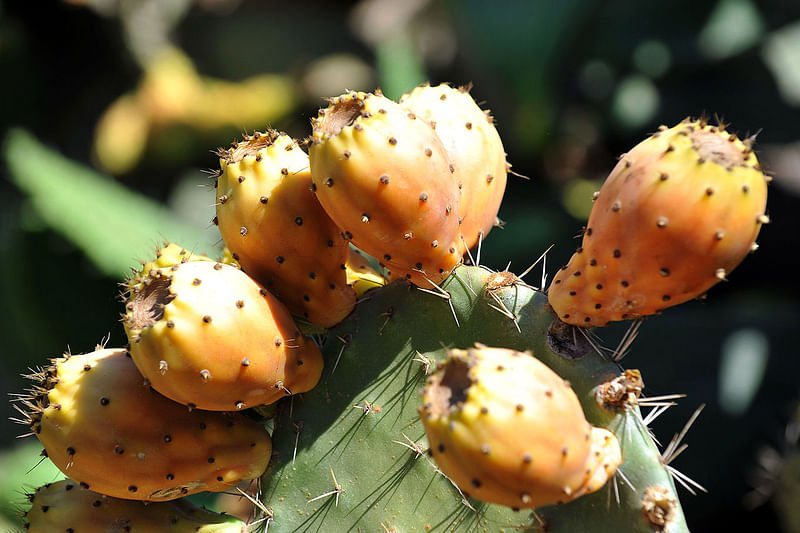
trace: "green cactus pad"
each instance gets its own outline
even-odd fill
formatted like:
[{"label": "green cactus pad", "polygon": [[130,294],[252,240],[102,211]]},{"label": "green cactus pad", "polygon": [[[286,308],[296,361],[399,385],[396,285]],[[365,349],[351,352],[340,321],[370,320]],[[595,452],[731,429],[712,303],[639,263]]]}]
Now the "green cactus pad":
[{"label": "green cactus pad", "polygon": [[[451,296],[449,301],[399,282],[372,292],[346,321],[329,332],[324,348],[326,368],[319,385],[314,390],[280,405],[273,437],[275,457],[263,480],[263,502],[274,513],[268,531],[510,531],[528,529],[556,532],[688,532],[672,482],[635,406],[612,411],[600,407],[595,400],[596,388],[622,373],[619,366],[594,352],[579,333],[556,321],[543,293],[515,282],[512,276],[496,275],[479,267],[461,267],[442,286]],[[464,498],[450,481],[440,474],[427,454],[427,442],[417,412],[427,364],[445,360],[447,348],[466,348],[476,343],[529,351],[572,384],[590,423],[614,430],[622,446],[624,461],[616,489],[611,486],[563,505],[520,511]],[[658,487],[655,502],[643,503],[648,487]],[[645,506],[655,522],[669,514],[666,526],[646,522]],[[496,309],[503,307],[517,318],[516,322]]]}]

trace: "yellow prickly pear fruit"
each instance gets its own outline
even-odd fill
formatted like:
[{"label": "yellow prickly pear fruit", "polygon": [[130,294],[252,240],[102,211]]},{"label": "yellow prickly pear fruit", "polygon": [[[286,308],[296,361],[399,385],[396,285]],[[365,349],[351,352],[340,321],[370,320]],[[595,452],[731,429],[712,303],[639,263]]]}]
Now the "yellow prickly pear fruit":
[{"label": "yellow prickly pear fruit", "polygon": [[447,361],[428,380],[423,392],[420,414],[434,459],[443,472],[466,493],[477,499],[516,508],[529,508],[565,502],[600,489],[621,462],[621,453],[616,437],[606,429],[593,427],[587,422],[578,399],[568,383],[530,354],[507,349],[480,346],[467,350],[452,350]]},{"label": "yellow prickly pear fruit", "polygon": [[469,88],[463,87],[456,89],[444,83],[434,87],[427,84],[418,87],[400,98],[400,105],[431,124],[442,141],[451,161],[459,171],[460,207],[462,246],[464,250],[474,248],[479,240],[485,238],[497,221],[497,215],[505,191],[508,167],[502,142],[489,113],[481,109],[469,94]]},{"label": "yellow prickly pear fruit", "polygon": [[386,280],[382,273],[376,270],[362,253],[352,246],[349,250],[346,265],[347,282],[354,290],[358,298],[364,295],[368,290],[386,285]]},{"label": "yellow prickly pear fruit", "polygon": [[223,239],[243,270],[267,288],[295,314],[307,318],[310,322],[325,327],[335,325],[350,313],[355,303],[355,292],[348,286],[344,268],[349,246],[343,238],[339,229],[321,207],[313,191],[308,156],[292,138],[271,129],[265,133],[256,133],[233,145],[230,149],[219,151],[221,169],[217,182],[216,220]]},{"label": "yellow prickly pear fruit", "polygon": [[247,525],[237,518],[198,507],[186,499],[167,502],[147,503],[110,497],[84,488],[70,480],[61,480],[38,488],[27,497],[32,507],[25,513],[25,526],[27,533],[99,533],[122,532],[138,533],[157,532],[184,533],[246,533]]},{"label": "yellow prickly pear fruit", "polygon": [[313,122],[313,142],[310,148],[311,172],[318,199],[328,214],[354,244],[386,265],[392,279],[405,278],[425,288],[443,281],[460,261],[458,170],[450,161],[443,144],[430,125],[383,95],[352,92],[331,99],[330,104]]},{"label": "yellow prickly pear fruit", "polygon": [[128,293],[124,323],[133,359],[140,371],[161,394],[191,407],[219,411],[235,410],[272,403],[289,394],[308,391],[315,386],[321,375],[323,361],[318,346],[301,334],[287,308],[265,289],[236,267],[215,262],[191,261],[166,268],[155,269]]},{"label": "yellow prickly pear fruit", "polygon": [[153,390],[139,373],[125,349],[99,349],[91,353],[53,359],[51,365],[29,377],[36,383],[21,408],[32,431],[42,443],[46,454],[61,471],[85,488],[117,498],[157,501],[171,500],[189,494],[206,491],[217,492],[230,489],[243,479],[255,479],[266,469],[271,452],[271,440],[262,425],[241,414],[226,414],[191,410],[170,400]]},{"label": "yellow prickly pear fruit", "polygon": [[722,127],[688,119],[671,128],[663,128],[622,156],[596,196],[581,246],[566,265],[555,276],[548,292],[550,304],[564,322],[585,327],[601,326],[609,322],[646,316],[702,295],[731,272],[755,246],[755,240],[762,225],[766,222],[767,180],[748,142],[743,142]]}]

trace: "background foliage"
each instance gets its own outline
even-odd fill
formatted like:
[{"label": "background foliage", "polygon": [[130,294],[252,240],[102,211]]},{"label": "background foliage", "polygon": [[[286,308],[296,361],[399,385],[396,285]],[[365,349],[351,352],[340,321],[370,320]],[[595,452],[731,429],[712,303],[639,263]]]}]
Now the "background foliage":
[{"label": "background foliage", "polygon": [[[528,178],[511,177],[501,215],[507,226],[492,233],[482,250],[482,263],[521,271],[552,243],[548,272],[565,263],[574,249],[595,191],[620,154],[658,127],[700,113],[721,117],[742,135],[756,134],[759,158],[775,177],[769,200],[770,225],[761,233],[760,249],[704,300],[686,304],[646,320],[625,366],[642,368],[648,394],[684,393],[688,396],[655,423],[656,435],[666,442],[700,403],[708,405],[688,436],[690,449],[674,464],[710,490],[696,497],[684,493],[683,504],[692,530],[792,531],[772,504],[751,491],[775,487],[752,474],[779,455],[762,451],[765,446],[790,458],[795,451],[794,412],[800,391],[800,362],[794,337],[800,318],[796,225],[800,198],[800,4],[786,0],[736,0],[649,2],[586,0],[462,0],[364,0],[357,2],[222,0],[84,0],[33,2],[0,1],[0,137],[3,141],[0,188],[0,339],[0,391],[13,393],[25,386],[19,374],[68,349],[85,352],[107,334],[111,345],[123,344],[117,282],[162,238],[178,239],[186,246],[211,252],[220,240],[211,223],[213,197],[203,170],[217,166],[210,149],[230,143],[243,132],[272,126],[303,138],[324,96],[379,86],[395,98],[421,81],[473,84],[472,95],[492,110],[514,170]],[[0,527],[14,520],[8,500],[21,501],[21,484],[35,485],[55,475],[45,466],[26,472],[36,463],[14,437],[22,430],[7,420],[13,409],[0,403],[0,471],[4,472]],[[605,328],[600,334],[612,345],[622,336],[625,325]]]}]

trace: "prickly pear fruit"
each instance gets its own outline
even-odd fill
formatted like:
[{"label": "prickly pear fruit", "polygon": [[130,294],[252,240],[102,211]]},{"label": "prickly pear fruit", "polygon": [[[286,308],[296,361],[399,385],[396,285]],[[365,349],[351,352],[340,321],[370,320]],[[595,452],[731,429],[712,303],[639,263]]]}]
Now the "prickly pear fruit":
[{"label": "prickly pear fruit", "polygon": [[271,129],[265,133],[255,133],[227,150],[219,151],[221,170],[217,180],[216,220],[223,239],[244,271],[266,287],[293,312],[322,327],[329,327],[339,322],[350,313],[355,303],[355,292],[347,284],[346,274],[342,268],[348,253],[348,246],[339,229],[321,207],[313,191],[308,156],[292,138]]},{"label": "prickly pear fruit", "polygon": [[460,261],[458,170],[450,161],[443,144],[430,125],[383,95],[352,92],[334,98],[313,122],[313,142],[310,148],[311,173],[317,196],[324,209],[354,244],[386,265],[392,279],[407,278],[418,285],[430,288],[431,283],[440,283]]},{"label": "prickly pear fruit", "polygon": [[386,280],[382,273],[378,271],[362,253],[352,246],[349,250],[346,265],[347,282],[353,289],[359,298],[369,290],[386,285]]},{"label": "prickly pear fruit", "polygon": [[289,394],[308,391],[315,386],[320,376],[323,363],[321,353],[315,344],[301,334],[288,310],[271,294],[242,271],[234,267],[214,262],[190,261],[167,268],[154,269],[129,291],[124,322],[134,363],[157,391],[175,401],[200,409],[227,411],[271,403]]},{"label": "prickly pear fruit", "polygon": [[743,142],[722,127],[688,119],[671,128],[663,128],[623,155],[596,196],[581,246],[553,280],[548,293],[551,305],[561,319],[570,324],[588,327],[657,313],[666,308],[700,296],[734,269],[755,246],[754,242],[762,224],[769,222],[765,213],[768,179],[763,173],[750,146],[751,141]]},{"label": "prickly pear fruit", "polygon": [[147,385],[125,349],[99,349],[89,354],[64,356],[53,360],[51,365],[29,377],[35,382],[29,396],[22,401],[27,423],[43,445],[47,456],[68,476],[86,488],[117,498],[157,501],[171,500],[189,494],[205,491],[217,492],[229,489],[242,480],[255,478],[265,471],[271,452],[271,440],[262,425],[241,414],[226,414],[189,410],[161,395]]},{"label": "prickly pear fruit", "polygon": [[467,350],[452,350],[447,361],[427,380],[420,411],[433,458],[445,474],[466,493],[477,499],[516,508],[529,508],[566,502],[601,488],[621,463],[621,452],[615,436],[606,429],[593,427],[587,422],[577,397],[567,382],[530,354],[507,349],[479,347]]},{"label": "prickly pear fruit", "polygon": [[462,245],[464,249],[470,249],[477,245],[479,239],[483,239],[497,222],[497,215],[505,190],[507,178],[507,164],[501,139],[488,112],[481,110],[471,96],[467,87],[454,88],[446,84],[441,84],[435,87],[425,84],[400,97],[399,104],[432,125],[442,141],[451,161],[459,171],[461,197],[460,201],[461,233],[463,237]]},{"label": "prickly pear fruit", "polygon": [[233,516],[217,513],[194,505],[186,499],[146,504],[142,502],[113,498],[84,488],[70,480],[61,480],[38,488],[28,496],[31,506],[25,515],[27,533],[52,533],[57,532],[80,533],[98,533],[121,532],[139,533],[156,532],[187,533],[246,533],[248,525]]}]

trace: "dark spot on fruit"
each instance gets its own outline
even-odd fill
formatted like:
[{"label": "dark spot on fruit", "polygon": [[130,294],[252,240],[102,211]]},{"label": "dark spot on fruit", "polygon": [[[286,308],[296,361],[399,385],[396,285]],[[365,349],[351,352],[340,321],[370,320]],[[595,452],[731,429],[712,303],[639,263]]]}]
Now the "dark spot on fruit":
[{"label": "dark spot on fruit", "polygon": [[172,438],[170,434],[165,434],[163,437],[163,441],[166,443],[170,443],[172,440]]},{"label": "dark spot on fruit", "polygon": [[115,444],[114,451],[116,454],[120,455],[124,454],[124,449],[120,446]]},{"label": "dark spot on fruit", "polygon": [[587,228],[585,233],[587,236],[591,236],[592,234],[592,228]]},{"label": "dark spot on fruit", "polygon": [[218,482],[222,482],[223,481],[223,477],[221,476],[217,476],[217,478],[216,478]]},{"label": "dark spot on fruit", "polygon": [[427,157],[431,157],[432,155],[432,150],[430,148],[426,148],[424,152]]},{"label": "dark spot on fruit", "polygon": [[261,196],[260,196],[259,200],[261,204],[267,204],[268,202],[268,197],[263,195]]},{"label": "dark spot on fruit", "polygon": [[192,285],[197,286],[199,286],[201,284],[201,280],[199,278],[195,278],[192,282]]},{"label": "dark spot on fruit", "polygon": [[397,144],[397,139],[394,137],[390,137],[388,140],[389,144],[394,146],[395,145]]},{"label": "dark spot on fruit", "polygon": [[444,453],[445,449],[445,448],[444,444],[440,443],[437,447],[438,452],[443,453]]},{"label": "dark spot on fruit", "polygon": [[662,295],[662,300],[664,301],[668,301],[672,298],[668,295],[664,295],[663,297]]},{"label": "dark spot on fruit", "polygon": [[215,458],[213,457],[209,457],[207,460],[208,463],[211,464],[215,462]]},{"label": "dark spot on fruit", "polygon": [[577,294],[576,291],[570,291],[569,294],[571,296],[575,296]]},{"label": "dark spot on fruit", "polygon": [[614,258],[618,258],[621,257],[621,252],[619,249],[615,249],[613,252],[613,256]]},{"label": "dark spot on fruit", "polygon": [[602,304],[598,303],[596,304],[595,304],[594,308],[596,309],[600,309],[602,306]]},{"label": "dark spot on fruit", "polygon": [[207,427],[206,423],[202,422],[199,424],[199,428],[202,430],[205,430]]},{"label": "dark spot on fruit", "polygon": [[386,261],[390,261],[391,259],[391,255],[387,254],[383,254],[385,255],[383,256]]},{"label": "dark spot on fruit", "polygon": [[66,450],[68,455],[73,455],[77,452],[75,450],[72,446],[68,446]]},{"label": "dark spot on fruit", "polygon": [[472,485],[476,488],[480,488],[482,484],[480,480],[476,478],[475,478],[471,480]]},{"label": "dark spot on fruit", "polygon": [[130,485],[129,487],[128,485],[128,491],[133,493],[136,492],[137,492],[138,488],[134,485]]},{"label": "dark spot on fruit", "polygon": [[174,474],[172,474],[170,473],[165,476],[166,479],[170,481],[174,480]]},{"label": "dark spot on fruit", "polygon": [[623,287],[628,287],[629,285],[628,281],[623,280],[622,279],[621,284]]},{"label": "dark spot on fruit", "polygon": [[310,300],[309,296],[304,294],[303,296],[303,300],[307,302],[311,301]]},{"label": "dark spot on fruit", "polygon": [[209,323],[212,321],[212,317],[209,315],[205,315],[202,317],[202,321],[205,323]]},{"label": "dark spot on fruit", "polygon": [[390,180],[388,175],[384,174],[379,177],[380,184],[388,185]]},{"label": "dark spot on fruit", "polygon": [[324,182],[325,185],[329,187],[331,187],[334,185],[334,181],[332,177],[328,177]]},{"label": "dark spot on fruit", "polygon": [[93,507],[99,507],[101,505],[101,501],[99,500],[95,500],[92,504]]},{"label": "dark spot on fruit", "polygon": [[110,399],[106,397],[102,397],[100,400],[100,404],[103,406],[107,406],[110,402]]},{"label": "dark spot on fruit", "polygon": [[285,261],[284,260],[283,256],[277,256],[276,259],[277,263],[281,264]]},{"label": "dark spot on fruit", "polygon": [[669,269],[665,268],[661,268],[659,271],[659,273],[662,277],[666,277],[670,275],[670,273]]},{"label": "dark spot on fruit", "polygon": [[419,199],[420,201],[425,202],[428,200],[428,194],[425,192],[424,192],[420,194]]}]

